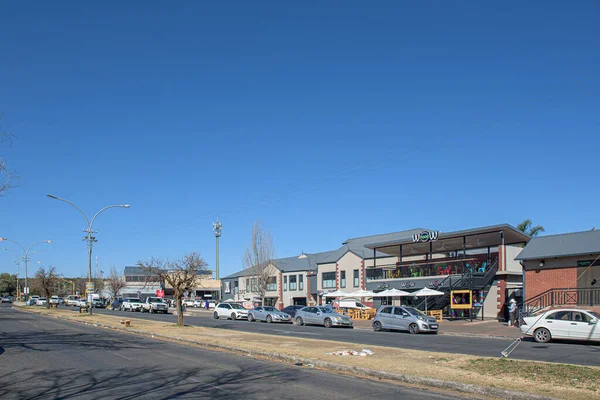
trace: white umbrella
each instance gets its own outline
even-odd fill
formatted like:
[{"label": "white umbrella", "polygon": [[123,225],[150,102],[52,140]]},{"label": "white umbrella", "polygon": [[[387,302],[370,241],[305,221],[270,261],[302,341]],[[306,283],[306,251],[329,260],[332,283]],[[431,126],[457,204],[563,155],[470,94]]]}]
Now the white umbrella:
[{"label": "white umbrella", "polygon": [[377,293],[376,293],[371,297],[398,297],[409,296],[412,294],[409,292],[404,291],[393,288],[391,289],[387,289],[381,292]]},{"label": "white umbrella", "polygon": [[434,296],[445,295],[445,293],[440,291],[435,290],[424,287],[424,288],[413,293],[412,294],[413,296],[420,297],[426,297],[425,311],[427,312],[427,301],[429,296]]},{"label": "white umbrella", "polygon": [[323,297],[339,297],[347,295],[345,294],[347,293],[337,290],[336,291],[328,293],[323,294]]},{"label": "white umbrella", "polygon": [[347,297],[372,297],[376,294],[372,291],[362,290],[362,289],[354,292],[348,293],[344,296]]}]

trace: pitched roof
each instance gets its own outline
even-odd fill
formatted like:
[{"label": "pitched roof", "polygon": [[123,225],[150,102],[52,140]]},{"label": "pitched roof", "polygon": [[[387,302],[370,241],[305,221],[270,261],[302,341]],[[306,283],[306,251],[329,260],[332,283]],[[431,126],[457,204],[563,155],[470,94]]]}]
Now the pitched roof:
[{"label": "pitched roof", "polygon": [[578,232],[562,234],[544,236],[533,238],[515,259],[519,260],[527,260],[560,257],[574,256],[588,254],[595,254],[600,253],[600,231],[585,231],[583,232]]}]

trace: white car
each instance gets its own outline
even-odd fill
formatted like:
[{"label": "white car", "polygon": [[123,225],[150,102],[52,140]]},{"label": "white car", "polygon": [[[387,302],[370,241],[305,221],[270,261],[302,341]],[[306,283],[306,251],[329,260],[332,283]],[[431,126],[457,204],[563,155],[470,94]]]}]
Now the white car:
[{"label": "white car", "polygon": [[143,303],[140,299],[134,298],[125,298],[121,306],[121,311],[131,311],[129,312],[138,311],[143,312]]},{"label": "white car", "polygon": [[532,336],[537,342],[544,343],[548,342],[554,339],[600,341],[600,315],[592,311],[579,309],[560,309],[556,310],[552,310],[536,316],[523,318],[520,328],[522,333],[527,336]]},{"label": "white car", "polygon": [[70,306],[76,306],[76,304],[80,297],[76,295],[69,295],[65,300],[65,305]]},{"label": "white car", "polygon": [[216,320],[222,317],[234,320],[241,319],[248,319],[248,312],[245,308],[238,304],[234,303],[221,303],[216,306],[213,316]]},{"label": "white car", "polygon": [[195,300],[189,299],[186,299],[182,300],[182,305],[185,305],[187,307],[194,307]]},{"label": "white car", "polygon": [[59,303],[59,297],[57,296],[51,296],[50,300],[50,304],[53,305],[58,305]]},{"label": "white car", "polygon": [[45,298],[38,298],[36,301],[36,305],[39,306],[45,306],[47,303],[47,299]]},{"label": "white car", "polygon": [[77,299],[74,304],[76,308],[77,307],[87,307],[87,302],[85,298],[79,298],[81,299]]}]

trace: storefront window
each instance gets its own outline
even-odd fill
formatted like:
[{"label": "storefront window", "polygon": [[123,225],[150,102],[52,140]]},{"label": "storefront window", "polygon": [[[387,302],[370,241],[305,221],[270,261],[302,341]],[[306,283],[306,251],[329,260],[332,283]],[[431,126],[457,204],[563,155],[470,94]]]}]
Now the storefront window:
[{"label": "storefront window", "polygon": [[303,275],[299,275],[299,290],[303,290],[304,285],[303,284]]},{"label": "storefront window", "polygon": [[353,271],[353,275],[354,287],[359,287],[359,270],[357,269]]},{"label": "storefront window", "polygon": [[289,278],[289,287],[290,291],[294,291],[297,290],[297,276],[295,275],[290,275]]},{"label": "storefront window", "polygon": [[381,305],[392,305],[392,297],[382,297],[381,300]]},{"label": "storefront window", "polygon": [[341,288],[345,288],[346,286],[346,273],[345,271],[341,271],[340,274],[340,286]]},{"label": "storefront window", "polygon": [[336,286],[336,273],[334,272],[325,272],[327,273],[322,273],[322,283],[323,289],[328,289],[337,287]]}]

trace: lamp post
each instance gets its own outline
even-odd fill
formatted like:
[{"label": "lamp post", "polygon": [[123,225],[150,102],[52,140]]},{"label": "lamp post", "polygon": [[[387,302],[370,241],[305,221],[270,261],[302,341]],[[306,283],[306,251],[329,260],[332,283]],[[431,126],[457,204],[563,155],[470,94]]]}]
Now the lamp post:
[{"label": "lamp post", "polygon": [[22,261],[26,262],[25,263],[25,288],[27,292],[25,298],[26,302],[29,297],[29,292],[30,292],[28,284],[28,262],[30,261],[29,252],[35,245],[42,243],[46,243],[51,244],[52,242],[51,240],[47,240],[35,242],[26,249],[23,245],[13,240],[5,238],[0,238],[0,241],[5,241],[17,244],[23,251]]},{"label": "lamp post", "polygon": [[[221,236],[222,230],[222,226],[221,222],[217,218],[216,222],[213,223],[213,229],[216,240],[216,267],[215,276],[216,280],[220,280],[219,271],[219,237]],[[219,296],[218,300],[220,300],[221,292],[221,286],[219,292],[218,296]]]},{"label": "lamp post", "polygon": [[83,211],[71,201],[49,194],[47,196],[50,198],[66,202],[78,210],[86,220],[87,228],[82,231],[86,233],[86,235],[82,240],[87,241],[88,253],[88,281],[86,287],[86,296],[88,300],[88,310],[89,314],[92,314],[91,299],[90,295],[94,290],[92,278],[92,253],[93,245],[97,240],[94,235],[94,234],[98,232],[93,230],[93,223],[100,213],[110,208],[130,208],[130,204],[116,205],[110,205],[101,209],[95,214],[91,220],[89,220]]}]

